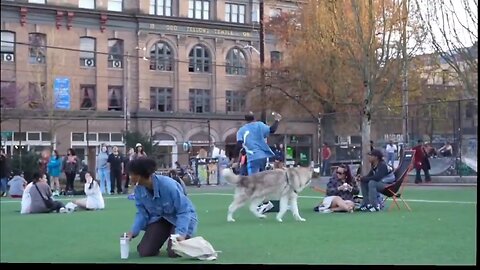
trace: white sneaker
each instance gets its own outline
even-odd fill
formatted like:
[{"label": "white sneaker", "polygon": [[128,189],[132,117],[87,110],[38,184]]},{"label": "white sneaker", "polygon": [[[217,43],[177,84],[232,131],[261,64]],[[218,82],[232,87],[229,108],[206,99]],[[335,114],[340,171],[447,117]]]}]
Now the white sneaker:
[{"label": "white sneaker", "polygon": [[318,212],[320,213],[325,214],[334,212],[332,210],[327,208],[328,209],[324,209]]},{"label": "white sneaker", "polygon": [[257,206],[257,211],[262,214],[263,214],[270,210],[274,207],[273,203],[270,201],[267,203],[265,203],[263,204],[258,207]]},{"label": "white sneaker", "polygon": [[59,213],[67,213],[68,212],[66,208],[65,207],[61,207],[63,208],[60,208]]}]

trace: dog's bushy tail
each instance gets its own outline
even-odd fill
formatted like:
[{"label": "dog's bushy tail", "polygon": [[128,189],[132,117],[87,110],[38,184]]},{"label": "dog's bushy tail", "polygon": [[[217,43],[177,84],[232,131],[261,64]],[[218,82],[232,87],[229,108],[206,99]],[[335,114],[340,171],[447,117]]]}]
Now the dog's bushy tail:
[{"label": "dog's bushy tail", "polygon": [[226,168],[222,170],[222,174],[225,180],[230,183],[232,184],[236,184],[240,179],[240,177],[238,175],[234,174],[232,170],[228,168]]}]

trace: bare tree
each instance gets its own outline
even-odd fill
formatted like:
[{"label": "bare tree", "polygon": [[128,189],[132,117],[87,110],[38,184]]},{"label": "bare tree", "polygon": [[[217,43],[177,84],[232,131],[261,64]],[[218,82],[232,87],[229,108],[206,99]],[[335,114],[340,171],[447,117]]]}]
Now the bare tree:
[{"label": "bare tree", "polygon": [[[400,88],[402,70],[404,62],[402,58],[402,45],[408,49],[407,57],[409,58],[421,49],[420,45],[426,36],[417,19],[415,6],[402,2],[407,0],[367,0],[363,1],[351,0],[324,1],[309,0],[300,10],[298,18],[292,23],[286,23],[279,29],[288,32],[277,35],[285,41],[291,56],[286,63],[288,72],[281,72],[274,81],[294,96],[301,96],[307,105],[312,104],[321,113],[356,112],[361,119],[360,127],[363,147],[362,152],[364,157],[369,149],[370,133],[372,116],[376,109],[385,107],[385,102],[391,98],[393,91]],[[404,28],[408,32],[405,39],[401,40],[401,33]],[[363,170],[367,170],[368,166],[367,162],[363,162]]]},{"label": "bare tree", "polygon": [[474,98],[478,100],[478,80],[477,76],[478,70],[478,0],[440,0],[436,1],[416,0],[415,2],[418,8],[421,12],[419,17],[426,26],[434,52],[439,55],[454,72],[458,83],[463,86],[468,98]]}]

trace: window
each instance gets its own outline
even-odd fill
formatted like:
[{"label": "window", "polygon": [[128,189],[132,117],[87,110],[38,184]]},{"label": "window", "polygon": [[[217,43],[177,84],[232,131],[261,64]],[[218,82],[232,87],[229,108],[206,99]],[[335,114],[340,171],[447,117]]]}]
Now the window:
[{"label": "window", "polygon": [[270,57],[271,65],[274,66],[280,64],[282,59],[282,53],[279,51],[271,51],[270,53]]},{"label": "window", "polygon": [[226,62],[226,70],[227,74],[236,75],[246,75],[246,61],[244,53],[240,49],[236,48],[233,48],[228,52]]},{"label": "window", "polygon": [[121,142],[123,141],[123,137],[122,133],[111,133],[111,141],[114,142]]},{"label": "window", "polygon": [[85,133],[72,133],[72,139],[70,140],[77,142],[81,142],[85,141]]},{"label": "window", "polygon": [[34,64],[45,64],[46,60],[46,36],[45,34],[37,33],[30,33],[29,36],[29,63]]},{"label": "window", "polygon": [[108,0],[108,10],[111,11],[116,11],[121,12],[123,9],[123,0]]},{"label": "window", "polygon": [[207,0],[189,0],[188,18],[192,18],[197,19],[209,20],[209,14],[210,2]]},{"label": "window", "polygon": [[52,136],[51,135],[49,132],[43,132],[41,133],[42,135],[42,141],[51,141]]},{"label": "window", "polygon": [[95,0],[79,0],[79,8],[90,9],[95,9]]},{"label": "window", "polygon": [[172,16],[172,0],[150,0],[150,5],[149,14],[155,15],[166,16]]},{"label": "window", "polygon": [[189,72],[192,72],[207,73],[211,72],[210,67],[210,56],[209,52],[204,46],[200,45],[197,45],[190,51],[189,56]]},{"label": "window", "polygon": [[121,86],[109,86],[108,89],[108,110],[111,111],[122,111],[123,105],[123,87]]},{"label": "window", "polygon": [[252,8],[251,17],[252,23],[259,23],[260,19],[259,7],[259,3],[254,3],[256,2],[252,3]]},{"label": "window", "polygon": [[190,112],[197,113],[206,113],[210,112],[210,90],[202,89],[190,89],[189,92],[190,108]]},{"label": "window", "polygon": [[245,92],[241,91],[226,91],[226,111],[229,112],[244,112],[246,108],[246,97]]},{"label": "window", "polygon": [[26,141],[26,132],[14,132],[14,141]]},{"label": "window", "polygon": [[465,113],[465,118],[468,119],[472,119],[476,113],[477,114],[478,114],[478,110],[476,108],[474,103],[470,101],[466,104]]},{"label": "window", "polygon": [[16,108],[17,104],[17,89],[16,84],[15,82],[5,81],[1,81],[0,98],[0,108]]},{"label": "window", "polygon": [[173,61],[172,52],[171,48],[165,43],[163,42],[159,42],[155,44],[151,47],[150,54],[150,70],[172,71]]},{"label": "window", "polygon": [[42,133],[38,132],[27,132],[27,140],[30,141],[40,141],[40,134]]},{"label": "window", "polygon": [[47,96],[46,90],[45,83],[41,82],[30,82],[29,84],[28,103],[28,107],[31,109],[44,109],[49,105],[45,102],[46,100],[46,94]]},{"label": "window", "polygon": [[1,62],[14,62],[15,60],[15,33],[11,32],[3,31],[1,31],[1,50],[0,48],[1,56]]},{"label": "window", "polygon": [[246,7],[245,5],[237,4],[226,3],[225,6],[225,21],[229,22],[238,23],[245,23],[245,11]]},{"label": "window", "polygon": [[97,141],[97,133],[88,133],[87,138],[88,141]]},{"label": "window", "polygon": [[271,10],[270,8],[269,15],[271,17],[276,17],[281,15],[282,11],[282,9],[280,8],[272,8]]},{"label": "window", "polygon": [[98,140],[104,142],[109,142],[110,140],[110,133],[98,133]]},{"label": "window", "polygon": [[95,38],[85,37],[81,37],[80,40],[80,65],[84,67],[95,67],[95,47],[96,43]]},{"label": "window", "polygon": [[172,89],[168,88],[160,88],[152,87],[150,90],[150,110],[154,111],[163,112],[168,112],[172,111],[172,103],[173,105],[172,96]]},{"label": "window", "polygon": [[117,39],[109,39],[108,42],[108,53],[109,51],[108,60],[108,67],[111,68],[117,68],[121,69],[123,66],[123,50],[124,52],[123,44],[123,40]]},{"label": "window", "polygon": [[442,69],[442,75],[441,73],[442,79],[442,85],[447,85],[449,82],[449,74],[448,70],[444,69],[443,71]]},{"label": "window", "polygon": [[45,4],[46,2],[46,0],[28,0],[29,3],[41,4]]},{"label": "window", "polygon": [[83,110],[95,110],[96,106],[96,89],[95,85],[80,85],[80,98],[81,96],[80,103],[80,109]]}]

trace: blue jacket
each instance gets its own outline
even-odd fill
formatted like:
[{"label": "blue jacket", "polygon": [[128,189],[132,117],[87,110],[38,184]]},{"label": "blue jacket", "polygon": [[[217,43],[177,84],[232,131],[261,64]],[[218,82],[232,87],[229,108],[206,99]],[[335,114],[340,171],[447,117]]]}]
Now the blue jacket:
[{"label": "blue jacket", "polygon": [[153,197],[149,192],[146,187],[137,185],[134,192],[135,196],[135,203],[137,211],[131,231],[133,236],[137,236],[141,230],[145,230],[148,224],[154,223],[163,218],[175,226],[175,233],[184,236],[192,236],[195,234],[198,221],[196,212],[192,203],[188,197],[184,193],[183,187],[176,181],[169,177],[158,175],[152,175],[153,187]]},{"label": "blue jacket", "polygon": [[59,177],[61,172],[62,160],[61,158],[55,158],[51,157],[47,165],[47,169],[50,176],[55,177]]},{"label": "blue jacket", "polygon": [[244,125],[237,131],[237,141],[243,141],[243,146],[247,154],[248,161],[250,161],[272,157],[275,156],[273,152],[266,142],[266,138],[270,135],[270,127],[262,122],[258,121],[254,121],[256,122],[251,122]]}]

